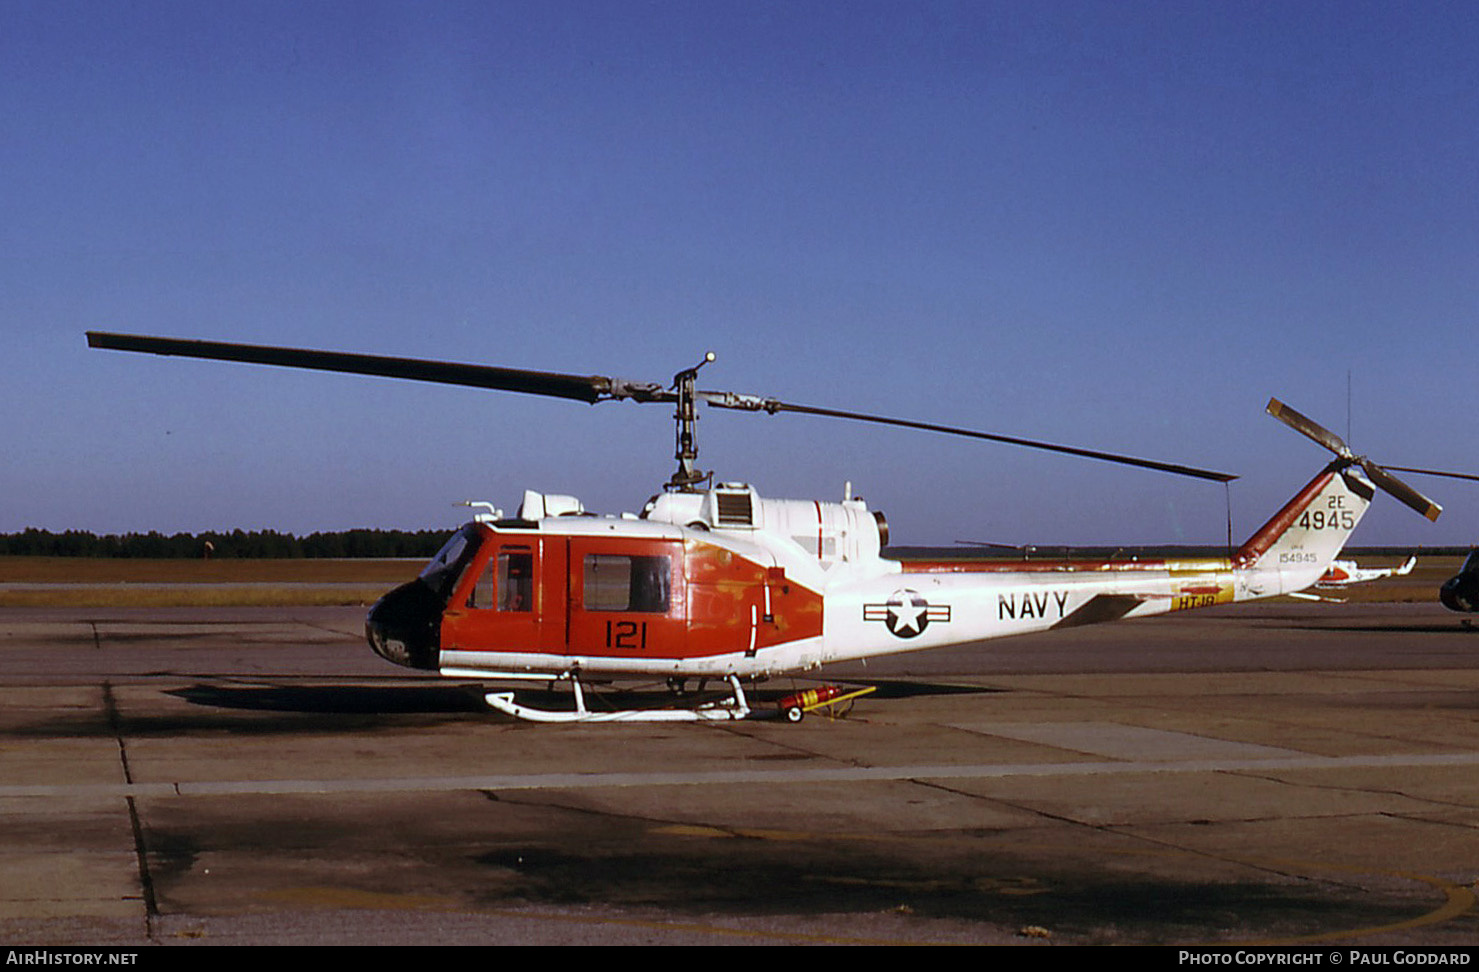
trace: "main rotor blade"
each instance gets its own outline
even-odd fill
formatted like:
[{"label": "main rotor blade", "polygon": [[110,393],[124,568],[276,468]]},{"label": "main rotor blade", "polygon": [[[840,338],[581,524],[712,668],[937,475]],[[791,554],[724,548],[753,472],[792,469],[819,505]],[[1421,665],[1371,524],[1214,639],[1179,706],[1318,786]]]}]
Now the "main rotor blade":
[{"label": "main rotor blade", "polygon": [[1272,397],[1267,406],[1267,412],[1271,415],[1320,444],[1338,456],[1348,459],[1354,458],[1351,451],[1341,438],[1318,423]]},{"label": "main rotor blade", "polygon": [[[603,376],[584,376],[477,365],[348,353],[88,331],[88,346],[115,350],[357,374],[511,391],[593,403],[613,399],[631,399],[641,402],[677,402],[677,394],[656,383],[629,381]],[[1238,476],[1182,465],[928,423],[788,403],[746,395],[698,391],[698,396],[713,406],[774,413],[784,411],[854,420],[1004,443],[1220,482],[1229,482]]]},{"label": "main rotor blade", "polygon": [[1367,459],[1360,459],[1359,464],[1374,484],[1431,521],[1436,521],[1442,511],[1442,507],[1394,476],[1384,468]]},{"label": "main rotor blade", "polygon": [[1404,467],[1388,465],[1384,469],[1427,475],[1439,476],[1474,481],[1479,481],[1479,475],[1441,471],[1431,469],[1412,467]]},{"label": "main rotor blade", "polygon": [[959,436],[1020,446],[1149,469],[1223,483],[1236,479],[1236,475],[1200,469],[1193,467],[997,434],[935,424],[818,407],[781,402],[774,399],[762,399],[725,393],[700,393],[715,406],[770,412],[790,412],[846,419]]},{"label": "main rotor blade", "polygon": [[119,334],[89,331],[87,335],[89,347],[367,375],[511,391],[594,403],[616,397],[644,397],[634,392],[633,388],[651,390],[652,386],[620,382],[604,376],[581,376],[488,366],[336,352]]}]

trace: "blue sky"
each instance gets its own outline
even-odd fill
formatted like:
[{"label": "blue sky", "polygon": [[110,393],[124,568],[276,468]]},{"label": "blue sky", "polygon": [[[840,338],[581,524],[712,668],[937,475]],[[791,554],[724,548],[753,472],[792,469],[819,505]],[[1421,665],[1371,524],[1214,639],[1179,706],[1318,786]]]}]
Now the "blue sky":
[{"label": "blue sky", "polygon": [[[525,487],[578,494],[592,510],[634,510],[671,472],[672,430],[667,407],[573,403],[400,382],[87,350],[85,329],[324,348],[663,381],[713,349],[701,385],[1149,456],[1241,474],[1230,490],[1234,534],[1247,535],[1324,463],[1317,447],[1261,414],[1271,394],[1326,423],[1380,462],[1479,471],[1472,403],[1479,263],[1479,6],[1466,3],[157,3],[0,2],[1,325],[6,352],[0,530],[426,527],[456,524],[469,497],[513,508]],[[888,513],[899,542],[1123,543],[1224,540],[1228,498],[1220,486],[1018,450],[819,419],[712,412],[700,422],[701,466],[779,497],[840,498],[844,481]],[[1479,485],[1412,477],[1448,509],[1434,526],[1383,497],[1356,542],[1433,545],[1479,540]]]}]

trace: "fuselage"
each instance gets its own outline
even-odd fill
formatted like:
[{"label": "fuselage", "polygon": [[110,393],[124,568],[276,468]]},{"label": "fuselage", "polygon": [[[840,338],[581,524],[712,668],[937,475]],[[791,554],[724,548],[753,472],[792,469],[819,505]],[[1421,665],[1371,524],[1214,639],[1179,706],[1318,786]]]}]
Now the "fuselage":
[{"label": "fuselage", "polygon": [[[1232,557],[1195,560],[1038,561],[903,563],[880,556],[886,537],[885,521],[856,499],[837,503],[765,499],[745,485],[655,496],[641,516],[599,517],[582,514],[477,520],[461,528],[416,580],[385,595],[367,618],[367,637],[376,652],[399,664],[457,675],[549,675],[758,676],[811,669],[823,664],[1240,601],[1302,589],[1317,580],[1364,509],[1365,497],[1350,491],[1355,478],[1326,471]],[[1353,515],[1303,526],[1292,512],[1338,507]]]}]

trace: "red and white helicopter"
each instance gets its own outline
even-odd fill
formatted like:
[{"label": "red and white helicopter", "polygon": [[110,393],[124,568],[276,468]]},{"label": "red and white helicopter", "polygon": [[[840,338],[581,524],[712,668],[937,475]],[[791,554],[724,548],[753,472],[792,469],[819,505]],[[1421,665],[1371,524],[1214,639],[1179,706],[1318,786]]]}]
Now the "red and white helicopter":
[{"label": "red and white helicopter", "polygon": [[1412,555],[1399,566],[1390,568],[1363,568],[1353,559],[1335,559],[1327,570],[1308,592],[1290,592],[1290,596],[1308,600],[1342,604],[1345,598],[1332,595],[1346,591],[1358,584],[1364,584],[1390,577],[1401,577],[1411,573],[1417,562],[1417,555]]},{"label": "red and white helicopter", "polygon": [[1314,587],[1321,590],[1342,590],[1355,584],[1360,584],[1395,576],[1407,576],[1415,566],[1417,559],[1416,555],[1412,555],[1399,566],[1391,568],[1362,568],[1353,560],[1336,559]]},{"label": "red and white helicopter", "polygon": [[[1153,561],[899,562],[880,556],[888,538],[885,518],[856,498],[840,502],[770,499],[747,484],[717,483],[696,468],[695,425],[698,404],[773,414],[787,412],[850,419],[1014,444],[1223,482],[1229,474],[970,430],[788,403],[771,398],[696,389],[697,371],[714,357],[677,374],[671,384],[298,349],[88,332],[91,347],[363,374],[512,391],[593,403],[621,399],[675,405],[678,469],[638,515],[593,516],[574,497],[528,492],[515,516],[490,509],[459,529],[416,579],[387,593],[367,614],[366,636],[374,652],[397,664],[459,678],[572,682],[573,708],[558,712],[519,704],[511,691],[489,692],[487,704],[512,716],[536,721],[737,719],[781,715],[794,722],[804,711],[851,694],[835,687],[788,697],[773,709],[751,706],[742,683],[851,660],[1275,596],[1307,589],[1325,574],[1380,488],[1433,520],[1438,506],[1370,460],[1354,455],[1336,435],[1275,400],[1268,412],[1331,450],[1336,457],[1228,558]],[[580,682],[618,677],[664,678],[674,687],[689,679],[728,681],[729,697],[709,705],[597,712],[587,707]]]}]

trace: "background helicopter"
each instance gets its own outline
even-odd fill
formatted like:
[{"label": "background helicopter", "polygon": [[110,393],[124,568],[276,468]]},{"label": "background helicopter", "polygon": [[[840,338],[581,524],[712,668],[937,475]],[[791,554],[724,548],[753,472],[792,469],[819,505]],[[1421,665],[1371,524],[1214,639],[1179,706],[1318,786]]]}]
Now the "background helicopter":
[{"label": "background helicopter", "polygon": [[1389,577],[1408,575],[1416,565],[1417,557],[1413,554],[1399,566],[1391,568],[1361,568],[1355,560],[1336,559],[1308,592],[1290,592],[1293,597],[1320,602],[1343,603],[1344,597],[1332,596],[1327,592],[1343,592],[1355,585],[1368,583]]},{"label": "background helicopter", "polygon": [[[559,712],[521,706],[510,691],[488,693],[488,704],[511,715],[540,721],[737,719],[777,713],[751,708],[741,681],[815,669],[822,664],[1279,595],[1309,587],[1325,573],[1368,507],[1376,486],[1433,520],[1440,507],[1303,415],[1273,400],[1268,412],[1332,451],[1336,457],[1230,557],[1175,561],[896,562],[880,556],[888,537],[885,517],[848,495],[840,502],[768,499],[746,483],[716,483],[696,466],[697,404],[776,415],[785,412],[848,419],[1012,444],[1221,482],[1236,478],[1226,473],[1002,435],[695,387],[698,372],[713,356],[661,383],[332,352],[89,332],[91,347],[363,374],[519,392],[593,403],[616,400],[674,405],[677,469],[639,515],[591,517],[576,498],[528,492],[514,517],[492,510],[459,529],[416,579],[389,592],[368,612],[366,638],[376,653],[395,663],[451,676],[494,680],[569,679],[574,691],[574,709]],[[581,679],[631,676],[727,680],[732,694],[724,702],[695,707],[595,713],[586,707]],[[778,711],[794,720],[822,698],[783,699]]]},{"label": "background helicopter", "polygon": [[1479,548],[1470,553],[1458,574],[1448,580],[1441,586],[1439,594],[1441,603],[1454,612],[1471,613],[1479,612]]},{"label": "background helicopter", "polygon": [[1416,555],[1412,555],[1399,566],[1391,568],[1362,568],[1353,560],[1336,560],[1327,571],[1313,587],[1322,590],[1341,590],[1356,584],[1362,584],[1393,576],[1407,576],[1416,565]]},{"label": "background helicopter", "polygon": [[[1479,613],[1479,549],[1470,552],[1458,574],[1444,582],[1439,589],[1439,601],[1450,610],[1463,613]],[[1388,466],[1393,470],[1479,482],[1479,476],[1469,474],[1410,467]],[[1464,624],[1469,625],[1469,621],[1465,619]]]}]

